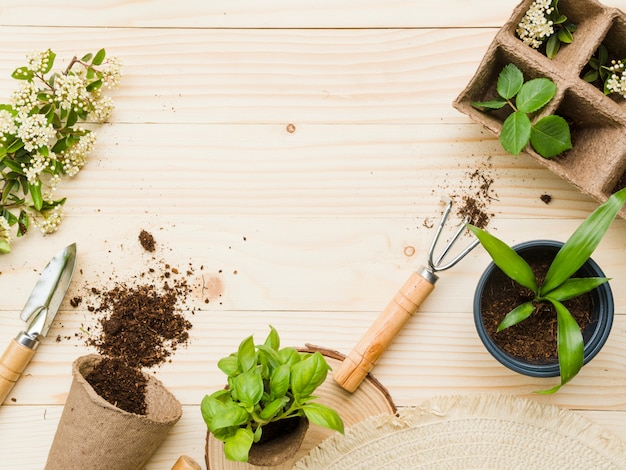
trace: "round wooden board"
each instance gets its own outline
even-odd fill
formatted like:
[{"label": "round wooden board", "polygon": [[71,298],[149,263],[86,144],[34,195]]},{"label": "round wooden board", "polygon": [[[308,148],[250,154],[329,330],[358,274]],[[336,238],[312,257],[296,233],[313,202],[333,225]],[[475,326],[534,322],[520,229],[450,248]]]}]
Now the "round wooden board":
[{"label": "round wooden board", "polygon": [[[396,408],[390,396],[386,390],[376,379],[369,375],[354,393],[347,392],[337,384],[330,373],[325,382],[316,390],[317,402],[331,407],[339,413],[347,428],[371,416],[384,413],[395,414]],[[283,470],[291,469],[294,463],[335,432],[319,426],[311,424],[306,435],[302,446],[296,455],[282,465],[271,467],[260,467],[240,462],[233,462],[226,459],[223,450],[223,443],[214,438],[212,434],[207,433],[206,452],[205,458],[208,470],[258,470],[262,469]],[[304,351],[319,351],[325,356],[330,367],[335,370],[343,360],[343,356],[337,352],[308,345]]]}]

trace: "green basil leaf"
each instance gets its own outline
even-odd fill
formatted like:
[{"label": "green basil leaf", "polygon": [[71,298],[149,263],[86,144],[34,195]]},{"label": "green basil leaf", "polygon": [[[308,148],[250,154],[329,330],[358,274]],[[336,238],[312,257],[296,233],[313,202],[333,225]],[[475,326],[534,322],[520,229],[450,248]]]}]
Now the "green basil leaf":
[{"label": "green basil leaf", "polygon": [[212,422],[214,417],[224,410],[224,404],[212,396],[206,395],[203,399],[201,403],[201,413],[203,418],[209,429],[212,429]]},{"label": "green basil leaf", "polygon": [[569,278],[586,262],[598,245],[606,232],[626,201],[626,187],[614,194],[591,214],[587,218],[575,231],[560,249],[550,267],[540,291],[541,295],[551,291],[560,285]]},{"label": "green basil leaf", "polygon": [[293,365],[301,361],[302,357],[300,353],[295,349],[291,347],[287,347],[278,351],[279,357],[282,364],[286,364]]},{"label": "green basil leaf", "polygon": [[497,82],[497,91],[500,96],[505,99],[511,99],[520,91],[524,81],[523,74],[519,68],[513,64],[509,64],[500,72]]},{"label": "green basil leaf", "polygon": [[253,443],[254,436],[251,430],[244,428],[238,428],[234,435],[228,438],[224,442],[224,453],[227,459],[233,461],[247,462],[250,449]]},{"label": "green basil leaf", "polygon": [[548,297],[561,302],[584,294],[609,281],[609,278],[593,277],[587,278],[571,278],[567,280],[559,286],[546,294]]},{"label": "green basil leaf", "polygon": [[521,304],[508,313],[499,325],[497,329],[498,332],[517,324],[529,317],[533,312],[535,308],[532,301]]},{"label": "green basil leaf", "polygon": [[315,389],[325,381],[328,371],[331,369],[320,352],[316,352],[293,366],[290,380],[291,384],[291,389],[297,402],[302,401],[309,397]]},{"label": "green basil leaf", "polygon": [[282,397],[286,395],[290,385],[290,377],[291,375],[290,371],[291,369],[289,364],[283,364],[275,369],[272,374],[270,380],[270,393],[272,398],[278,398]]},{"label": "green basil leaf", "polygon": [[551,158],[567,150],[572,148],[570,129],[566,121],[562,117],[554,115],[550,115],[542,118],[536,123],[531,128],[530,142],[535,151],[545,158]]},{"label": "green basil leaf", "polygon": [[268,421],[280,414],[285,406],[289,401],[289,397],[284,397],[278,398],[267,404],[267,406],[260,412],[259,417],[263,420]]},{"label": "green basil leaf", "polygon": [[237,399],[243,404],[248,407],[254,407],[262,398],[264,390],[263,378],[253,370],[249,370],[233,378],[233,385],[237,392]]},{"label": "green basil leaf", "polygon": [[326,406],[316,403],[310,403],[303,406],[303,411],[310,422],[339,432],[344,434],[344,424],[338,413],[334,410]]},{"label": "green basil leaf", "polygon": [[556,84],[547,78],[535,78],[523,84],[516,98],[516,103],[518,110],[527,113],[531,113],[537,111],[551,101],[556,94],[557,89]]},{"label": "green basil leaf", "polygon": [[510,247],[505,243],[487,232],[472,225],[468,224],[468,229],[474,234],[491,257],[495,264],[509,277],[521,285],[530,289],[534,292],[538,292],[538,285],[534,274],[531,268],[525,260]]},{"label": "green basil leaf", "polygon": [[277,331],[274,327],[270,325],[270,331],[266,339],[264,344],[269,347],[276,351],[280,350],[280,340],[279,335]]},{"label": "green basil leaf", "polygon": [[503,99],[499,100],[495,99],[497,100],[493,100],[481,102],[471,102],[471,105],[478,108],[496,109],[500,109],[506,105],[507,101]]},{"label": "green basil leaf", "polygon": [[251,417],[249,413],[243,408],[234,403],[228,403],[223,406],[219,412],[212,416],[211,421],[211,433],[212,431],[235,426],[239,426],[247,422]]},{"label": "green basil leaf", "polygon": [[530,138],[531,130],[532,125],[526,113],[517,111],[507,117],[503,124],[500,136],[500,141],[503,148],[508,152],[514,155],[518,155],[528,143]]},{"label": "green basil leaf", "polygon": [[247,372],[256,366],[256,351],[253,339],[253,336],[250,336],[241,342],[239,346],[237,355],[240,367],[243,372]]},{"label": "green basil leaf", "polygon": [[218,361],[218,368],[224,372],[228,376],[234,376],[240,374],[242,371],[239,366],[239,362],[236,355],[230,355],[230,356],[223,358]]}]

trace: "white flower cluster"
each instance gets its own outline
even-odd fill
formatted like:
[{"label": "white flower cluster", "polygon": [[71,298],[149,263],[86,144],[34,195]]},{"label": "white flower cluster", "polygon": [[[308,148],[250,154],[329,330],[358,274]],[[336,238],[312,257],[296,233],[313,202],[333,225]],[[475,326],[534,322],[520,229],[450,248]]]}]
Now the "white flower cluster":
[{"label": "white flower cluster", "polygon": [[27,68],[33,72],[38,73],[44,73],[48,70],[49,66],[49,61],[50,51],[49,49],[45,51],[34,51],[26,55],[27,64]]},{"label": "white flower cluster", "polygon": [[49,234],[55,232],[58,228],[61,222],[63,215],[63,205],[57,205],[52,209],[46,212],[42,212],[43,220],[35,218],[33,220],[34,225],[38,227],[43,234]]},{"label": "white flower cluster", "polygon": [[6,218],[4,217],[0,217],[0,241],[2,241],[6,242],[10,244],[13,238],[11,234],[11,228]]},{"label": "white flower cluster", "polygon": [[84,165],[86,161],[87,156],[93,148],[96,140],[96,135],[94,132],[90,132],[81,137],[77,143],[59,154],[58,159],[62,162],[64,171],[70,177],[75,176]]},{"label": "white flower cluster", "polygon": [[27,151],[31,152],[45,146],[48,146],[50,142],[56,135],[56,131],[52,125],[48,121],[45,115],[41,114],[34,114],[30,115],[20,110],[16,119],[18,124],[17,135],[24,143],[24,147]]},{"label": "white flower cluster", "polygon": [[610,77],[606,80],[606,89],[610,92],[619,94],[626,99],[626,65],[620,60],[617,61],[613,60],[608,68],[611,73]]},{"label": "white flower cluster", "polygon": [[530,6],[525,15],[520,22],[516,31],[520,39],[526,44],[533,48],[538,49],[548,37],[554,34],[553,22],[549,20],[549,16],[554,10],[552,4],[552,0],[535,0]]}]

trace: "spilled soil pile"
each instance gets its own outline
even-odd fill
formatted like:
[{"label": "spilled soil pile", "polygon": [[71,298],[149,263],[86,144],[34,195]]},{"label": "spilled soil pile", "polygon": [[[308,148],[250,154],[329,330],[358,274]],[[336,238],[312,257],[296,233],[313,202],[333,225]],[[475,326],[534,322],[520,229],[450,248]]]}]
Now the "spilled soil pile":
[{"label": "spilled soil pile", "polygon": [[[86,379],[99,394],[109,402],[126,411],[138,414],[146,414],[145,394],[146,380],[141,370],[158,366],[169,360],[178,347],[186,345],[189,339],[188,330],[193,326],[184,316],[185,301],[191,292],[187,279],[193,272],[191,267],[183,274],[168,264],[153,257],[151,261],[152,267],[137,277],[124,282],[116,281],[112,287],[105,290],[99,287],[88,287],[88,310],[99,316],[96,331],[88,331],[87,345],[95,348],[105,358]],[[142,229],[138,239],[145,251],[154,252],[155,242],[151,234]],[[82,303],[83,297],[76,297],[69,302],[75,307]]]}]

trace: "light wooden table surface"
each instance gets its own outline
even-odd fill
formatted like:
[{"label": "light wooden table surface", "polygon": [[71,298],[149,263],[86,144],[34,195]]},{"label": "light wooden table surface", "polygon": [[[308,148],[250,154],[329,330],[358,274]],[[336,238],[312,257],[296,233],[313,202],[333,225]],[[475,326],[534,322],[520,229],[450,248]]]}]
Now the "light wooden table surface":
[{"label": "light wooden table surface", "polygon": [[[0,258],[0,344],[6,344],[23,327],[18,315],[42,267],[58,249],[76,240],[79,248],[77,273],[67,298],[84,295],[86,287],[132,278],[155,262],[195,268],[191,281],[205,290],[189,300],[195,311],[190,345],[155,373],[184,405],[184,416],[149,464],[149,469],[169,469],[180,454],[187,454],[203,464],[205,429],[198,406],[203,396],[224,385],[215,361],[234,350],[246,335],[264,338],[269,323],[278,329],[286,345],[318,344],[347,354],[412,271],[424,262],[433,231],[426,227],[441,214],[440,196],[464,190],[469,173],[477,169],[494,180],[491,229],[511,244],[538,237],[564,240],[597,204],[527,156],[511,157],[502,150],[497,139],[450,105],[467,83],[499,27],[507,20],[517,1],[454,0],[344,1],[230,1],[190,2],[110,0],[45,2],[4,0],[0,4],[0,101],[5,102],[15,86],[10,74],[31,50],[52,48],[61,60],[103,47],[123,60],[125,77],[113,96],[117,105],[110,123],[100,128],[92,158],[78,176],[58,189],[67,198],[65,219],[58,232],[45,238],[35,231],[13,244],[13,252]],[[471,307],[475,284],[489,260],[480,247],[454,269],[442,274],[434,292],[373,369],[398,406],[416,405],[435,395],[500,391],[574,409],[626,440],[626,221],[617,219],[593,257],[611,278],[617,311],[611,336],[603,350],[573,381],[552,397],[532,394],[555,381],[517,375],[497,363],[483,348],[473,326]],[[44,465],[70,382],[70,364],[88,350],[81,338],[56,341],[97,323],[86,308],[73,309],[66,301],[35,358],[0,410],[0,467],[36,470]],[[136,239],[142,228],[152,232],[159,246],[154,258],[143,250]],[[626,0],[612,0],[607,4],[626,10]],[[548,206],[539,199],[544,192],[554,197]]]}]

